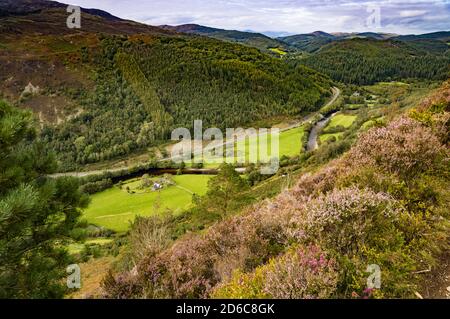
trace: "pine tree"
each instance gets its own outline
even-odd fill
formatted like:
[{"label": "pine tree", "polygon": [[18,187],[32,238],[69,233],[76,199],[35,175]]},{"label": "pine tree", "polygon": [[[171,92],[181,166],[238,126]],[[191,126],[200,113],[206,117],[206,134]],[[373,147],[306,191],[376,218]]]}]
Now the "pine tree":
[{"label": "pine tree", "polygon": [[46,175],[55,170],[56,164],[53,156],[47,154],[42,143],[36,142],[36,134],[31,114],[13,107],[0,100],[0,298],[61,298],[65,291],[63,279],[67,274],[65,270],[69,262],[67,252],[62,246],[63,239],[67,237],[80,215],[79,208],[87,204],[87,199],[79,190],[78,180],[71,178],[52,179]]},{"label": "pine tree", "polygon": [[223,217],[229,214],[245,204],[250,199],[246,192],[249,188],[248,184],[235,170],[232,164],[221,164],[218,175],[210,179],[208,183],[208,189],[207,193],[200,201],[200,207],[205,211],[209,213],[218,214]]}]

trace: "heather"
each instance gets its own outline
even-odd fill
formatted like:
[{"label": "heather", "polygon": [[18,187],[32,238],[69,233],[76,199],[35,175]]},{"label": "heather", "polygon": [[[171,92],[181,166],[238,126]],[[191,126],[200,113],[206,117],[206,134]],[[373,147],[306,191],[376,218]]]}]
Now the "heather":
[{"label": "heather", "polygon": [[[105,297],[114,298],[144,297],[149,298],[365,298],[391,298],[412,297],[422,279],[419,271],[434,267],[440,254],[448,249],[449,231],[448,201],[449,195],[448,94],[445,85],[441,93],[416,109],[394,119],[385,126],[373,128],[361,134],[353,147],[340,158],[301,176],[296,185],[275,198],[246,209],[240,214],[222,216],[221,220],[203,232],[188,234],[166,247],[145,255],[131,268],[117,273],[111,272],[103,285]],[[382,275],[381,287],[373,289],[367,285],[367,265],[378,264]],[[158,247],[165,247],[168,243],[164,240],[164,245],[152,245]]]}]

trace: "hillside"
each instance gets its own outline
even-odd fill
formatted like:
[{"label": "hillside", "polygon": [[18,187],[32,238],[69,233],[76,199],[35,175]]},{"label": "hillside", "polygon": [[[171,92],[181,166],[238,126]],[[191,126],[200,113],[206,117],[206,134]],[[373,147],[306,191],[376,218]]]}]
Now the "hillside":
[{"label": "hillside", "polygon": [[186,25],[172,26],[165,25],[160,27],[164,29],[183,33],[200,35],[214,38],[225,41],[234,42],[257,48],[266,52],[270,52],[269,48],[279,48],[285,50],[287,50],[289,46],[285,43],[276,39],[271,38],[263,34],[259,33],[246,32],[233,30],[227,30],[214,28],[193,24],[184,24]]},{"label": "hillside", "polygon": [[311,33],[294,35],[283,37],[278,37],[279,40],[284,42],[297,49],[311,53],[315,52],[324,46],[332,42],[349,39],[358,38],[363,38],[379,40],[383,40],[391,38],[396,35],[391,34],[370,32],[354,33],[332,33],[332,34],[321,31],[316,31]]},{"label": "hillside", "polygon": [[[340,298],[357,299],[380,298],[416,298],[422,296],[424,285],[439,284],[445,286],[445,282],[427,282],[422,272],[439,270],[439,259],[448,252],[449,228],[449,176],[448,172],[449,148],[448,129],[450,105],[450,87],[448,82],[422,102],[416,100],[414,109],[402,110],[385,123],[381,123],[361,133],[354,146],[338,159],[311,169],[300,171],[293,187],[284,191],[274,199],[258,203],[238,214],[223,215],[221,220],[205,230],[190,232],[173,241],[173,230],[180,225],[157,217],[139,221],[129,236],[136,254],[131,257],[131,267],[108,273],[103,282],[101,296],[109,298],[274,298],[293,299]],[[373,281],[373,287],[368,287],[368,272],[373,274],[376,269],[381,270],[381,282]],[[143,233],[151,239],[151,247],[138,243]],[[304,166],[318,155],[320,151],[304,158]],[[165,237],[161,239],[160,227],[164,227]],[[448,272],[442,276],[448,279]]]},{"label": "hillside", "polygon": [[395,37],[394,39],[399,40],[405,41],[424,40],[432,40],[441,41],[446,43],[450,42],[450,31],[440,31],[442,32],[437,32],[418,35],[403,35]]},{"label": "hillside", "polygon": [[401,41],[364,39],[355,38],[355,39],[337,41],[324,46],[313,55],[297,61],[300,63],[325,73],[337,81],[355,84],[372,84],[379,81],[388,81],[406,79],[416,79],[443,80],[447,78],[449,70],[450,58],[449,51],[445,44],[438,42],[405,42]]},{"label": "hillside", "polygon": [[278,38],[279,40],[284,42],[300,50],[308,52],[314,52],[321,48],[321,47],[338,39],[338,37],[324,32],[318,31],[308,34],[302,34],[283,37]]},{"label": "hillside", "polygon": [[[194,119],[202,118],[204,127],[235,127],[279,115],[293,116],[316,109],[330,93],[330,81],[318,73],[302,66],[294,67],[250,47],[200,36],[186,35],[129,21],[117,20],[97,11],[83,14],[81,30],[70,30],[65,27],[66,14],[65,7],[54,6],[53,2],[41,1],[43,5],[30,12],[23,12],[20,5],[16,11],[9,7],[9,13],[0,19],[0,92],[3,97],[23,108],[32,109],[41,122],[42,128],[41,137],[49,151],[56,151],[62,170],[73,170],[79,165],[101,161],[128,154],[166,141],[173,127],[191,127]],[[13,3],[25,5],[27,0]]]}]

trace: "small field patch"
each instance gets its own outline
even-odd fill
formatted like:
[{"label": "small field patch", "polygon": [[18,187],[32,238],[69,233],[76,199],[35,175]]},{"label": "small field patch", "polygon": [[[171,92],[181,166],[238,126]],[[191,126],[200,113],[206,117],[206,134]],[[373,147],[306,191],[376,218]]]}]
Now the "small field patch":
[{"label": "small field patch", "polygon": [[141,180],[135,179],[125,182],[121,187],[115,186],[102,192],[92,195],[92,200],[90,205],[84,212],[84,217],[89,222],[95,225],[101,226],[119,232],[124,232],[128,230],[131,222],[137,216],[148,216],[154,214],[157,210],[162,212],[167,209],[172,210],[175,214],[180,213],[189,208],[192,202],[193,193],[200,195],[206,194],[208,180],[213,176],[207,175],[180,175],[172,177],[176,185],[165,187],[159,190],[153,191],[150,186],[145,190],[137,190]]},{"label": "small field patch", "polygon": [[353,123],[356,119],[357,117],[356,115],[338,114],[334,116],[333,116],[328,125],[326,129],[331,128],[338,126],[341,126],[345,128],[349,128]]}]

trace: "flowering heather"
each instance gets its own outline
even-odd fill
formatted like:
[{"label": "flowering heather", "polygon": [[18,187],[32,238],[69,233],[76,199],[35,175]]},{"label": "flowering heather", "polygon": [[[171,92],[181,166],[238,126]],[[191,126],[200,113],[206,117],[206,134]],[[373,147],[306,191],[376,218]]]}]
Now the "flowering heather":
[{"label": "flowering heather", "polygon": [[338,275],[335,262],[327,257],[325,252],[317,246],[311,246],[304,248],[299,248],[293,253],[289,253],[275,261],[274,263],[268,266],[265,276],[264,292],[274,298],[279,299],[300,299],[323,298],[328,298],[332,296],[336,289],[338,279]]},{"label": "flowering heather", "polygon": [[434,135],[431,129],[412,119],[406,117],[402,117],[390,123],[387,127],[371,129],[360,137],[358,142],[348,154],[347,161],[350,165],[357,166],[373,166],[378,167],[387,172],[399,175],[404,178],[412,178],[417,175],[433,168],[433,164],[444,151],[444,149],[438,138]]},{"label": "flowering heather", "polygon": [[348,169],[343,165],[341,165],[340,160],[336,160],[331,162],[324,168],[317,172],[313,174],[306,174],[301,177],[300,178],[296,186],[292,189],[292,193],[298,198],[303,197],[314,197],[320,194],[325,193],[332,190],[335,186],[337,178],[345,174]]},{"label": "flowering heather", "polygon": [[376,240],[383,232],[387,234],[392,230],[395,220],[400,213],[400,209],[396,208],[396,203],[389,195],[381,193],[376,193],[367,189],[359,189],[355,187],[352,187],[340,190],[335,190],[312,201],[306,207],[307,213],[304,218],[302,225],[306,233],[305,240],[317,240],[326,247],[337,251],[344,254],[353,254],[363,245],[377,245]]}]

